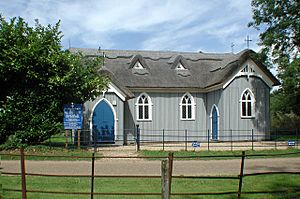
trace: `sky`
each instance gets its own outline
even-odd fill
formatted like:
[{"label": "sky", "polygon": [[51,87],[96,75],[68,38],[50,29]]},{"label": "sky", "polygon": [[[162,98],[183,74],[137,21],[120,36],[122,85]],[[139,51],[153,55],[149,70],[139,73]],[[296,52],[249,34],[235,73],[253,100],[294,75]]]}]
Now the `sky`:
[{"label": "sky", "polygon": [[[108,0],[104,1],[100,0],[0,0],[0,12],[7,20],[13,17],[23,17],[32,27],[36,18],[43,25],[54,25],[61,19],[60,29],[63,35],[62,42],[63,49],[66,49],[70,47],[112,49],[127,50],[149,50],[207,52],[232,52],[236,53],[248,47],[245,40],[248,34],[251,41],[248,46],[255,51],[259,51],[259,31],[252,27],[248,28],[247,24],[252,20],[251,0]],[[233,48],[230,46],[234,44]]]}]

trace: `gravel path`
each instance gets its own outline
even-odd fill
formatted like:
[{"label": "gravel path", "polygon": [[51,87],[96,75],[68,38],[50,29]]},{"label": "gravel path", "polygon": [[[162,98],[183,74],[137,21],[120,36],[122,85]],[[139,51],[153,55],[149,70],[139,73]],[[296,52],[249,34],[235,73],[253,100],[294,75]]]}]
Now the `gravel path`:
[{"label": "gravel path", "polygon": [[[138,159],[102,159],[95,162],[95,172],[99,175],[160,175],[161,165],[161,161],[157,160],[154,161]],[[198,160],[174,161],[174,166],[173,175],[238,175],[240,168],[240,159],[232,159],[230,160]],[[91,170],[91,161],[28,161],[26,163],[26,172],[31,173],[56,174],[84,174],[89,175]],[[276,171],[296,171],[300,172],[300,157],[295,157],[291,158],[281,158],[259,159],[246,159],[245,164],[245,173]],[[2,172],[20,172],[20,162],[13,160],[2,160],[1,162]]]}]

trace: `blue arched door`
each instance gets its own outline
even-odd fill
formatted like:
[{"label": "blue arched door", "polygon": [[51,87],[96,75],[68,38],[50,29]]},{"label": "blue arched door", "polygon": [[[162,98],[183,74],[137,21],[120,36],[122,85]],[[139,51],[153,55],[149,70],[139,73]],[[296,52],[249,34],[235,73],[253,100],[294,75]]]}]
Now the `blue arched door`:
[{"label": "blue arched door", "polygon": [[112,108],[108,103],[106,100],[101,100],[96,106],[93,112],[92,119],[92,133],[93,141],[100,142],[114,142],[114,132],[115,128],[114,124],[115,124],[114,118],[114,114]]},{"label": "blue arched door", "polygon": [[216,106],[214,106],[212,112],[212,138],[213,140],[217,140],[218,138],[218,112]]}]

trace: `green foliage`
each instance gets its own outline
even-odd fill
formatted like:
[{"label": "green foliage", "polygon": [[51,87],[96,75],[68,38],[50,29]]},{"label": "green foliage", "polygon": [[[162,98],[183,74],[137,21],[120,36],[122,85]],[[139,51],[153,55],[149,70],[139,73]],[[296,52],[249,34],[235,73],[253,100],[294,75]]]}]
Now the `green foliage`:
[{"label": "green foliage", "polygon": [[[247,25],[264,30],[260,35],[262,50],[261,57],[272,56],[272,61],[278,69],[278,76],[282,82],[282,86],[278,91],[274,92],[271,98],[272,103],[271,108],[273,125],[280,125],[282,120],[282,125],[285,125],[285,118],[296,119],[294,123],[300,115],[300,37],[300,2],[295,0],[283,0],[279,1],[261,0],[252,0],[253,19],[254,20]],[[296,114],[294,118],[293,114]]]},{"label": "green foliage", "polygon": [[36,19],[35,27],[31,27],[21,18],[14,18],[9,21],[0,16],[0,120],[0,144],[6,141],[8,146],[18,146],[25,143],[30,144],[41,142],[62,129],[62,119],[63,115],[62,110],[63,104],[72,103],[80,103],[93,98],[107,85],[107,79],[100,76],[96,71],[100,68],[101,61],[98,59],[88,60],[79,54],[74,55],[68,51],[63,51],[60,43],[62,36],[59,30],[59,22],[53,26],[49,25],[46,27],[42,26]]}]

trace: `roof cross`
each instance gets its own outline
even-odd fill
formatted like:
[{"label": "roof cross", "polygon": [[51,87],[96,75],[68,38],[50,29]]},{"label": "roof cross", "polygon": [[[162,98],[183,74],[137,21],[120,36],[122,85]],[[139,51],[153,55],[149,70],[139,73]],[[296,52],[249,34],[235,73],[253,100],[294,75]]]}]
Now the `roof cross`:
[{"label": "roof cross", "polygon": [[245,40],[247,44],[247,49],[249,49],[249,44],[252,40],[250,38],[248,34],[247,37]]},{"label": "roof cross", "polygon": [[234,47],[235,45],[232,41],[231,46],[232,55],[234,52]]}]

